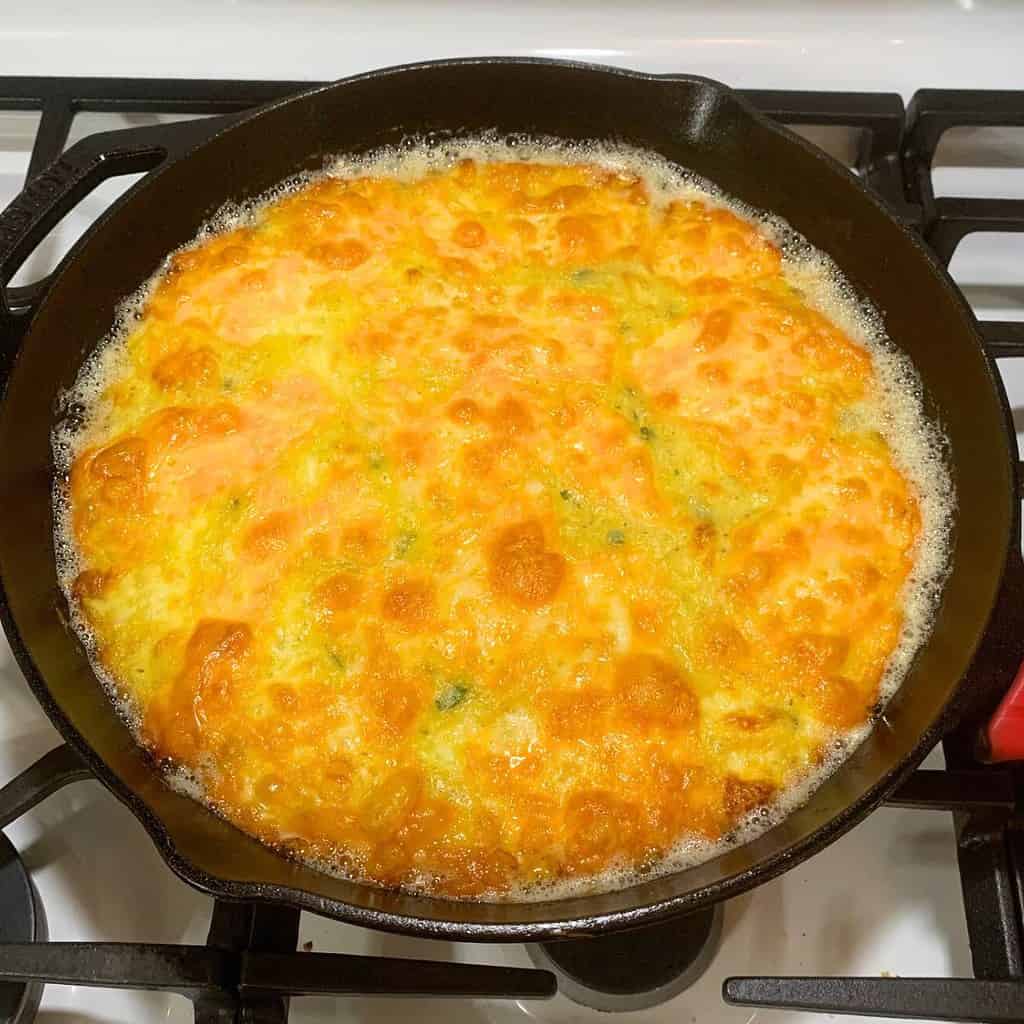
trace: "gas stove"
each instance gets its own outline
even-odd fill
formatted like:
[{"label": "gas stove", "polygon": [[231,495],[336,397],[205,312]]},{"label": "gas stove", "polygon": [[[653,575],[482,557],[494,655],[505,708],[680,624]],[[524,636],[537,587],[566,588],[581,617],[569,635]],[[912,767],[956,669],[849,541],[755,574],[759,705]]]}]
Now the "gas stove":
[{"label": "gas stove", "polygon": [[[1024,780],[1017,768],[980,765],[975,758],[976,721],[953,731],[891,802],[831,847],[782,877],[705,915],[680,919],[658,930],[536,947],[436,942],[371,932],[285,909],[213,901],[173,877],[132,815],[98,785],[57,735],[28,692],[0,640],[0,782],[0,821],[11,843],[0,842],[0,944],[0,1005],[0,1022],[267,1022],[330,1020],[585,1021],[601,1010],[626,1011],[637,1021],[811,1022],[850,1012],[872,1019],[895,1013],[924,1020],[1008,1020],[1024,1018],[1024,930],[1021,905],[1024,854],[1017,808]],[[728,35],[727,19],[710,22],[704,44],[726,59],[695,65],[672,53],[672,36],[634,28],[612,46],[582,45],[615,37],[612,23],[574,28],[549,10],[536,16],[552,33],[549,47],[523,35],[504,45],[437,46],[436,32],[418,50],[408,37],[417,15],[406,7],[400,38],[376,63],[490,49],[608,61],[659,71],[699,71],[739,84],[787,86],[746,93],[757,105],[858,170],[946,261],[985,325],[986,341],[1000,365],[1018,424],[1024,422],[1024,366],[1007,357],[1024,354],[1024,299],[1019,274],[1024,226],[1024,92],[912,91],[946,73],[940,63],[932,68],[906,14],[899,15],[885,53],[911,52],[876,92],[866,71],[855,77],[823,59],[825,31],[817,20],[802,34],[788,17],[748,39]],[[0,77],[0,201],[5,201],[72,141],[97,131],[237,112],[311,85],[309,81]],[[985,646],[971,672],[979,719],[1000,698],[1024,653],[1024,566],[1012,566]],[[49,34],[46,44],[60,53],[46,68],[91,72],[104,69],[208,74],[220,65],[188,53],[175,63],[171,37],[136,36],[140,47],[124,60],[87,44],[101,37],[83,23],[76,32]],[[68,245],[131,181],[121,177],[99,187],[45,240],[13,283],[12,302],[29,304]],[[981,37],[960,11],[942,13],[965,47],[985,42],[991,59],[958,66],[956,84],[1008,85],[995,66],[1013,34],[990,19]],[[25,14],[21,49],[8,32],[6,69],[31,66],[33,16]],[[743,44],[775,49],[754,80],[734,61]],[[867,60],[873,35],[846,17],[849,50]],[[239,5],[232,10],[244,38],[266,21],[267,3],[248,19]],[[359,39],[374,39],[364,8],[354,5],[351,23]],[[784,58],[817,47],[815,77],[798,73],[809,64]],[[225,51],[226,74],[247,69],[246,58]],[[306,78],[291,58],[273,63],[274,71]],[[361,71],[374,48],[333,71]],[[803,91],[807,84],[868,91]],[[307,25],[307,46],[320,50]],[[298,38],[289,24],[281,39]]]}]

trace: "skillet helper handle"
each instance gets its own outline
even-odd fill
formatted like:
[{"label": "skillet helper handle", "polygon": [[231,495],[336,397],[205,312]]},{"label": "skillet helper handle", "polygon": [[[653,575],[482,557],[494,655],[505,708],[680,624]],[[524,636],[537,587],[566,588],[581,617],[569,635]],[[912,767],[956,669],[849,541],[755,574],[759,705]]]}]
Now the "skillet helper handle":
[{"label": "skillet helper handle", "polygon": [[204,143],[238,119],[239,115],[231,114],[174,123],[145,126],[95,134],[82,139],[42,171],[29,180],[22,191],[0,215],[0,359],[12,356],[27,320],[45,291],[45,287],[29,289],[31,297],[14,308],[7,285],[24,261],[46,236],[75,205],[103,181],[116,176],[149,172],[168,159],[172,160]]},{"label": "skillet helper handle", "polygon": [[5,334],[20,327],[26,316],[26,311],[17,312],[12,308],[7,291],[7,284],[24,261],[57,223],[86,195],[102,181],[112,176],[149,171],[166,157],[166,150],[149,142],[108,147],[101,143],[115,133],[84,139],[27,182],[23,190],[0,215],[0,322]]}]

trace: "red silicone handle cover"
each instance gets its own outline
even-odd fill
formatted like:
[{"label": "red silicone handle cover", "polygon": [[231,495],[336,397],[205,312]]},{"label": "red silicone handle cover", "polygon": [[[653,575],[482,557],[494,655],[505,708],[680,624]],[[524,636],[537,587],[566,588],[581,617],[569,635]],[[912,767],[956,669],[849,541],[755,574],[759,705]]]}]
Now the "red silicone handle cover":
[{"label": "red silicone handle cover", "polygon": [[1018,670],[1013,683],[990,720],[985,731],[988,750],[988,760],[995,762],[1018,760],[1024,760],[1024,663]]}]

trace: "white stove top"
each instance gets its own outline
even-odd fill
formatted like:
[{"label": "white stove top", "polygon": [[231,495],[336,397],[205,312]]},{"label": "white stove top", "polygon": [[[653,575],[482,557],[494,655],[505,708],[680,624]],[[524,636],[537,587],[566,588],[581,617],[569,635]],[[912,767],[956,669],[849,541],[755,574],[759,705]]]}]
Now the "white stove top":
[{"label": "white stove top", "polygon": [[667,72],[683,71],[717,77],[737,87],[912,90],[926,84],[968,88],[1012,88],[1018,80],[1021,8],[1012,0],[911,0],[894,6],[873,0],[775,0],[736,0],[728,4],[674,0],[644,0],[624,5],[594,0],[521,0],[517,2],[384,0],[177,0],[172,4],[134,0],[37,0],[4,12],[0,32],[5,74],[59,74],[311,79],[331,79],[377,67],[432,58],[503,53],[580,59]]},{"label": "white stove top", "polygon": [[[374,67],[435,57],[502,52],[592,60],[649,70],[699,72],[742,87],[898,91],[907,99],[919,87],[1024,88],[1019,59],[1024,9],[1013,3],[961,0],[942,3],[836,3],[750,2],[715,8],[669,0],[616,7],[577,1],[468,4],[454,0],[433,4],[178,0],[172,5],[133,3],[37,3],[0,14],[1,74],[331,79]],[[815,1022],[825,1017],[725,1007],[720,998],[721,979],[733,974],[808,974],[966,976],[971,973],[950,817],[942,813],[883,809],[808,863],[726,906],[722,949],[699,983],[667,1004],[627,1016],[636,1022]],[[8,828],[43,897],[51,939],[203,943],[212,903],[172,876],[131,814],[95,782],[84,782],[57,794]],[[419,1001],[305,998],[292,1000],[291,1021],[422,1021],[583,1021],[597,1017],[560,996],[546,1003]],[[1024,197],[1024,145],[1023,131],[956,132],[940,152],[937,192]],[[1024,320],[1024,236],[973,236],[963,244],[951,269],[980,315]],[[531,966],[524,946],[452,944],[387,936],[303,915],[300,938],[314,949]],[[52,1024],[192,1021],[191,1005],[177,996],[48,987],[39,1020]],[[59,738],[27,690],[5,644],[0,638],[0,783],[12,777],[57,743]],[[37,117],[0,114],[0,206],[19,190]],[[81,205],[42,248],[20,279],[29,280],[47,269],[120,187],[110,182]],[[1024,427],[1024,365],[1002,364],[1017,422]],[[85,114],[76,119],[74,136],[139,122]]]}]

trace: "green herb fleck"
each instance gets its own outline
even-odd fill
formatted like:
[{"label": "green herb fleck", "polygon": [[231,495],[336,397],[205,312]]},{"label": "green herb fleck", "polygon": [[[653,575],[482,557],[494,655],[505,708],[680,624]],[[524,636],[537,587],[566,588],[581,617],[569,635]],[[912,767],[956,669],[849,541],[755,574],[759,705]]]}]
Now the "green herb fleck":
[{"label": "green herb fleck", "polygon": [[332,649],[328,651],[329,658],[338,669],[344,671],[346,668],[346,659],[336,651]]},{"label": "green herb fleck", "polygon": [[624,545],[626,539],[624,531],[617,529],[613,529],[607,532],[607,543],[614,545]]},{"label": "green herb fleck", "polygon": [[687,500],[693,515],[702,520],[710,521],[713,518],[712,509],[708,504],[690,495]]},{"label": "green herb fleck", "polygon": [[408,530],[400,532],[394,547],[394,552],[397,557],[402,558],[406,557],[418,539],[418,534],[414,531]]},{"label": "green herb fleck", "polygon": [[648,425],[642,425],[639,429],[640,436],[646,441],[652,440],[655,436],[654,432]]},{"label": "green herb fleck", "polygon": [[454,683],[447,686],[435,699],[435,707],[440,711],[448,711],[460,705],[469,697],[470,687],[461,683]]},{"label": "green herb fleck", "polygon": [[571,282],[578,285],[592,282],[596,276],[596,272],[589,268],[581,268],[571,273],[570,278]]}]

